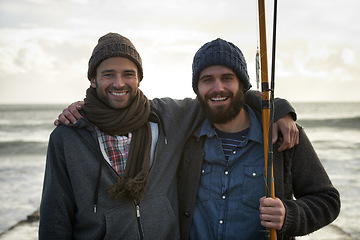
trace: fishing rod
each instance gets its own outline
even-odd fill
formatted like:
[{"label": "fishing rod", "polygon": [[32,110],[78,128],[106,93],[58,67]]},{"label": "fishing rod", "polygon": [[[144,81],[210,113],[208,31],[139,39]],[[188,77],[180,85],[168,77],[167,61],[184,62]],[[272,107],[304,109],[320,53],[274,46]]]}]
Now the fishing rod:
[{"label": "fishing rod", "polygon": [[[264,151],[265,171],[266,185],[265,189],[267,197],[275,198],[275,188],[273,168],[273,156],[272,133],[274,114],[274,89],[275,83],[274,79],[275,73],[275,60],[276,38],[276,29],[277,7],[277,0],[274,0],[274,13],[272,55],[272,66],[271,83],[269,86],[268,72],[267,53],[266,24],[265,5],[264,0],[258,0],[259,14],[259,21],[260,55],[260,64],[261,62],[260,70],[261,74],[262,102],[263,131]],[[276,240],[277,236],[276,229],[271,228],[266,230],[266,238],[272,240]]]}]

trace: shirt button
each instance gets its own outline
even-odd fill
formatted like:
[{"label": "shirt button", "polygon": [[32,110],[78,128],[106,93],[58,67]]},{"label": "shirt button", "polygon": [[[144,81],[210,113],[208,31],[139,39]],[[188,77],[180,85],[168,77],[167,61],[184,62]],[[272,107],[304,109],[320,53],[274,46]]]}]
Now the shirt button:
[{"label": "shirt button", "polygon": [[219,223],[222,224],[223,224],[223,220],[220,220]]},{"label": "shirt button", "polygon": [[223,172],[226,174],[224,175],[228,175],[228,171]]},{"label": "shirt button", "polygon": [[222,199],[226,199],[226,195],[225,197],[223,194]]},{"label": "shirt button", "polygon": [[254,173],[251,174],[255,177],[256,175],[255,171]]},{"label": "shirt button", "polygon": [[233,151],[233,154],[236,154],[236,151]]},{"label": "shirt button", "polygon": [[204,170],[200,171],[203,173],[206,171]]}]

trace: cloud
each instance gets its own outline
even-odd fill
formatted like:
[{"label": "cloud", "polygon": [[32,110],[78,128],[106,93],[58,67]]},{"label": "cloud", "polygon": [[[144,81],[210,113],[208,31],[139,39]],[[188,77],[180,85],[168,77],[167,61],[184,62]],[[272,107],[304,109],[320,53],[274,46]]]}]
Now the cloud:
[{"label": "cloud", "polygon": [[[202,44],[218,37],[228,40],[239,46],[248,62],[249,73],[254,87],[255,71],[255,56],[257,41],[257,11],[256,1],[244,2],[209,0],[190,1],[166,0],[145,1],[141,0],[126,1],[122,0],[70,0],[64,1],[46,0],[2,0],[0,4],[0,80],[0,102],[20,102],[24,99],[39,101],[71,102],[83,97],[88,84],[86,77],[87,61],[99,37],[111,31],[120,33],[130,38],[142,56],[145,76],[140,88],[151,98],[158,96],[169,96],[177,98],[194,96],[191,86],[191,66],[193,55]],[[305,99],[303,91],[312,93],[310,99],[355,99],[360,100],[354,89],[360,86],[357,81],[360,49],[360,24],[357,20],[357,10],[360,4],[357,0],[348,0],[346,4],[339,2],[321,0],[317,1],[304,0],[299,2],[287,1],[279,3],[277,55],[276,60],[277,93],[293,100]],[[271,32],[272,11],[271,0],[267,6],[268,32]],[[343,97],[338,90],[351,85]],[[272,36],[268,33],[268,46]],[[328,90],[323,93],[324,85]],[[15,88],[19,94],[14,95]]]},{"label": "cloud", "polygon": [[344,48],[342,52],[341,57],[344,63],[344,64],[349,65],[355,65],[356,63],[356,55],[354,51],[348,48]]}]

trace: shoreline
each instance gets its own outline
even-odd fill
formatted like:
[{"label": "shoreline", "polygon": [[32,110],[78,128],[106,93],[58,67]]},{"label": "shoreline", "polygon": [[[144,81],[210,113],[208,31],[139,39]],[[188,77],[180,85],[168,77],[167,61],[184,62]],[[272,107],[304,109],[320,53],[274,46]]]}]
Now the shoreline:
[{"label": "shoreline", "polygon": [[37,240],[38,238],[39,219],[40,219],[39,213],[39,209],[36,210],[36,211],[31,214],[27,216],[27,218],[19,222],[2,233],[0,233],[0,239],[7,240]]},{"label": "shoreline", "polygon": [[[36,210],[35,212],[27,216],[27,218],[21,221],[7,230],[0,234],[0,240],[34,240],[38,239],[39,215],[39,210]],[[335,225],[329,224],[323,228],[308,235],[300,237],[296,237],[296,239],[305,240],[359,240],[351,236]]]}]

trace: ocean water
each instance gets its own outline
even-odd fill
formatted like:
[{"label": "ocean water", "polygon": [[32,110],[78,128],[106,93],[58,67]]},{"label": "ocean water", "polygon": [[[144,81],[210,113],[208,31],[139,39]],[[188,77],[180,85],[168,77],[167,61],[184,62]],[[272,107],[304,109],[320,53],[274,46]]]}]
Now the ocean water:
[{"label": "ocean water", "polygon": [[3,232],[20,221],[26,219],[27,215],[33,213],[39,206],[41,195],[46,155],[47,145],[49,135],[54,128],[53,121],[59,114],[66,105],[0,105],[0,201],[1,205],[0,212],[0,233]]},{"label": "ocean water", "polygon": [[[9,228],[25,218],[39,207],[41,195],[47,144],[49,135],[54,128],[53,121],[66,105],[0,105],[0,201],[1,205],[0,212],[0,233],[5,231]],[[333,224],[360,240],[360,228],[357,222],[360,217],[360,180],[360,102],[357,103],[293,103],[298,115],[298,123],[304,127],[333,183],[340,191],[342,203],[341,213]]]},{"label": "ocean water", "polygon": [[292,103],[298,114],[298,123],[304,127],[306,132],[334,185],[338,189],[340,193],[342,207],[339,217],[334,221],[334,225],[360,240],[360,225],[356,222],[360,217],[360,177],[360,102],[355,103]]}]

